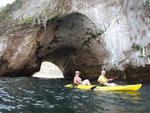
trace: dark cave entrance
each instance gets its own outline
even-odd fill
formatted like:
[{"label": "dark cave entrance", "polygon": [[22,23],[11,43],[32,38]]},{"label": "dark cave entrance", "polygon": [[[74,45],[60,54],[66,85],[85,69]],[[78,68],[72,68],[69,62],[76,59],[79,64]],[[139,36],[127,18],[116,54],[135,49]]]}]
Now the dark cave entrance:
[{"label": "dark cave entrance", "polygon": [[53,19],[47,21],[47,25],[46,29],[42,27],[38,32],[38,38],[43,40],[38,42],[40,43],[39,44],[38,55],[41,60],[47,60],[54,63],[55,64],[61,69],[65,77],[70,77],[74,76],[74,71],[79,69],[82,73],[83,77],[92,77],[97,76],[98,73],[99,75],[99,70],[104,62],[108,57],[108,53],[105,49],[101,36],[102,31],[98,30],[95,24],[86,16],[82,14],[77,12],[73,12],[73,13],[63,15],[54,17]]}]

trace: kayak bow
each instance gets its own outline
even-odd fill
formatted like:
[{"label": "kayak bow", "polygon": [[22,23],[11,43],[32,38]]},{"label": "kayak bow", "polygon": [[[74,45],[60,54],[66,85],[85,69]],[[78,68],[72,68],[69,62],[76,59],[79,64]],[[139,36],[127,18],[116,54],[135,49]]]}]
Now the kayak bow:
[{"label": "kayak bow", "polygon": [[104,91],[135,91],[139,90],[142,86],[142,84],[128,85],[113,86],[105,86],[91,85],[76,85],[76,86],[72,84],[65,85],[66,88],[75,88],[83,90],[89,90]]}]

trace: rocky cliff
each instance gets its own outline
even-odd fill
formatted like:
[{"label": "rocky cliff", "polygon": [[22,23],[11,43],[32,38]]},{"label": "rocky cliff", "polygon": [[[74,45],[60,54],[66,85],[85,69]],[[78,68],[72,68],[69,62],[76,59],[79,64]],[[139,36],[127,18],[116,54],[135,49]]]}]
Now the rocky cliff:
[{"label": "rocky cliff", "polygon": [[[87,0],[21,0],[17,0],[11,7],[12,9],[9,14],[9,18],[7,18],[11,24],[4,29],[1,30],[0,47],[1,65],[0,70],[2,75],[9,73],[27,72],[24,70],[31,70],[31,73],[38,69],[40,64],[43,60],[47,60],[52,62],[58,66],[62,70],[64,74],[68,75],[72,75],[76,69],[80,69],[84,75],[89,75],[89,77],[97,76],[100,70],[99,69],[103,67],[109,70],[113,69],[117,70],[126,71],[126,78],[131,73],[129,70],[135,70],[135,66],[136,67],[145,66],[150,64],[150,30],[149,26],[150,22],[150,4],[149,0],[93,0],[95,1]],[[6,17],[1,23],[1,25],[6,26]],[[139,77],[136,71],[135,73],[132,74],[135,78]],[[128,70],[129,66],[133,66]],[[147,76],[147,74],[144,74],[144,77]],[[145,73],[144,70],[140,72]]]}]

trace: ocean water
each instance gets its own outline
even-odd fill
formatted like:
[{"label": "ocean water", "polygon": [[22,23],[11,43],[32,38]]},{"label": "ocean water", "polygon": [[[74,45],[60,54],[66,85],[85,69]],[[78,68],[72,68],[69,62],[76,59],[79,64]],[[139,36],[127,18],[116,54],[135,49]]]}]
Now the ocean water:
[{"label": "ocean water", "polygon": [[71,80],[59,79],[41,79],[24,77],[10,78],[1,77],[0,80],[0,113],[5,113],[9,112],[14,113],[150,113],[150,85],[143,85],[143,87],[137,92],[120,92],[116,91],[114,92],[106,91],[108,92],[100,91],[84,91],[76,89],[68,89],[63,86],[66,84],[68,84],[72,82]]}]

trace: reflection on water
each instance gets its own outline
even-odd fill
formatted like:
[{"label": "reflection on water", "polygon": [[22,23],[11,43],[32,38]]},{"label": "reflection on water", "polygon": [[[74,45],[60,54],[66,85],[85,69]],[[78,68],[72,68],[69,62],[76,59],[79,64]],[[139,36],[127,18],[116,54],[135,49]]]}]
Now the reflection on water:
[{"label": "reflection on water", "polygon": [[135,92],[129,91],[131,92],[105,91],[84,91],[76,89],[68,89],[64,88],[64,85],[69,83],[72,81],[66,81],[62,79],[44,80],[45,79],[24,78],[20,77],[22,78],[1,78],[0,81],[0,112],[4,113],[6,112],[21,113],[19,112],[26,113],[36,113],[34,112],[41,113],[149,113],[150,111],[149,105],[150,103],[150,89],[149,85],[145,85],[139,92]]}]

